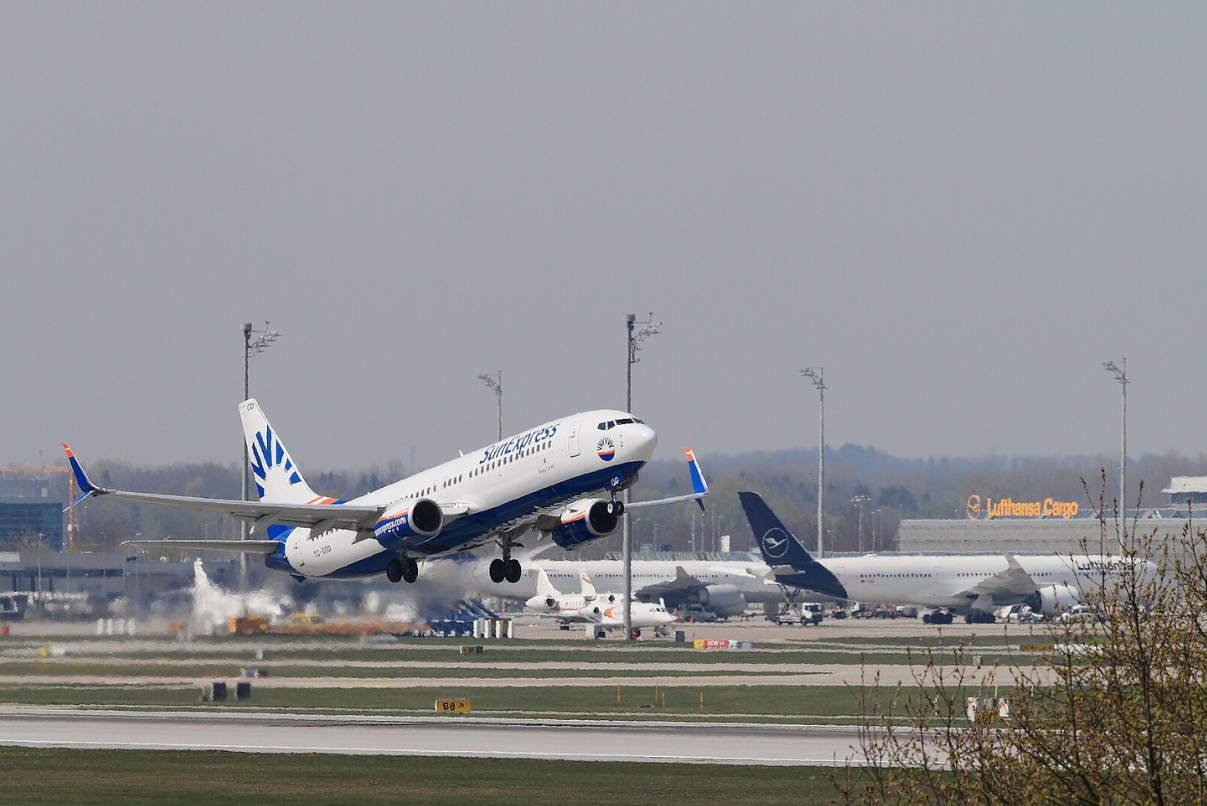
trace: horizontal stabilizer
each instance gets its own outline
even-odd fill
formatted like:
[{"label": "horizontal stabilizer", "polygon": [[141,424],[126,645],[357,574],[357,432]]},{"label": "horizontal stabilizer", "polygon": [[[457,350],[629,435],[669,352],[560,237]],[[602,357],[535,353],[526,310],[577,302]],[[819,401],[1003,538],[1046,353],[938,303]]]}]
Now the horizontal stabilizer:
[{"label": "horizontal stabilizer", "polygon": [[254,554],[268,554],[275,553],[281,545],[280,541],[272,540],[145,540],[139,541],[124,541],[122,545],[145,547],[158,547],[176,549],[208,550]]}]

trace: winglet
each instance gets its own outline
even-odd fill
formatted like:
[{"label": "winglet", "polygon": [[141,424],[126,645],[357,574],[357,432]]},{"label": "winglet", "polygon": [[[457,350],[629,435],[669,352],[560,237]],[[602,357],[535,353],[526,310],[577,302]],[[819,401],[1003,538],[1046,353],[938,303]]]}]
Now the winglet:
[{"label": "winglet", "polygon": [[689,473],[691,477],[693,492],[689,494],[654,500],[633,502],[625,505],[625,510],[635,510],[674,503],[693,501],[700,507],[702,511],[706,511],[702,500],[708,493],[708,485],[704,478],[691,448],[684,448],[689,465]]},{"label": "winglet", "polygon": [[693,492],[697,494],[704,494],[708,492],[708,486],[701,472],[698,464],[690,447],[684,448],[689,465],[693,488]]},{"label": "winglet", "polygon": [[76,479],[77,484],[81,491],[81,495],[71,504],[63,512],[70,510],[87,497],[91,495],[101,495],[109,491],[94,485],[88,478],[85,472],[67,443],[62,443]]}]

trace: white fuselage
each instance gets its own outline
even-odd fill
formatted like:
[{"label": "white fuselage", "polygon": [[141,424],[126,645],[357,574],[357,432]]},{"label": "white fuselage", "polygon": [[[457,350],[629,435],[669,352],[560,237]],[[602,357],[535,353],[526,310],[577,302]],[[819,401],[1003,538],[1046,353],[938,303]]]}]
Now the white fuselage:
[{"label": "white fuselage", "polygon": [[[535,595],[528,599],[525,605],[525,612],[536,615],[557,617],[565,621],[593,623],[607,629],[623,628],[623,595],[606,592],[592,595],[574,594],[560,594],[547,596]],[[676,619],[659,603],[650,603],[630,601],[631,624],[635,628],[657,628],[673,623]]]},{"label": "white fuselage", "polygon": [[[439,534],[404,547],[411,556],[421,558],[480,545],[540,514],[556,514],[573,501],[606,491],[618,473],[630,478],[648,461],[658,441],[653,429],[616,410],[595,410],[556,420],[436,466],[346,503],[385,506],[394,502],[426,498],[438,502],[447,515]],[[269,565],[303,577],[359,577],[383,573],[387,561],[399,553],[376,540],[346,529],[336,529],[317,535],[304,528],[270,527],[269,536],[285,540],[284,564],[275,566],[270,558]],[[344,503],[322,498],[311,503]],[[600,428],[624,419],[627,423]]]},{"label": "white fuselage", "polygon": [[[820,561],[841,584],[850,600],[869,604],[912,605],[921,607],[961,609],[976,605],[978,585],[991,589],[993,580],[1008,571],[1008,560],[1001,553],[962,555],[892,555],[828,556]],[[1100,584],[1102,577],[1099,569],[1103,559],[1097,556],[1075,557],[1053,554],[1013,555],[1039,589],[1064,587],[1073,590],[1087,590]],[[1034,591],[1024,592],[1014,597],[1000,591],[991,592],[992,607],[1025,601]],[[1109,558],[1106,566],[1108,580],[1120,570],[1120,558]]]}]

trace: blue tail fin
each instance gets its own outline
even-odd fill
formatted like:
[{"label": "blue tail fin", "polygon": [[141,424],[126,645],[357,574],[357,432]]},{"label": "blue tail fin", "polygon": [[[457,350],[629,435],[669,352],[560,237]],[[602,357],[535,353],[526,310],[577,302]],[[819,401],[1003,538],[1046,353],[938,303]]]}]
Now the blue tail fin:
[{"label": "blue tail fin", "polygon": [[739,497],[764,560],[770,566],[789,566],[799,569],[816,562],[794,535],[780,520],[765,502],[760,495],[754,492],[738,492]]}]

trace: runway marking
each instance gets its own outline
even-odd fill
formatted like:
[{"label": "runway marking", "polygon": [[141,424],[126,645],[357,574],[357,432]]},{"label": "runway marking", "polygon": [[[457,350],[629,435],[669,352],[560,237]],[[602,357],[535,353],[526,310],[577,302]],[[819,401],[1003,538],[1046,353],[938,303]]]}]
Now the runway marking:
[{"label": "runway marking", "polygon": [[320,753],[350,755],[397,755],[442,756],[552,760],[634,761],[640,762],[755,765],[772,766],[835,766],[846,763],[862,766],[868,762],[861,760],[774,758],[687,756],[609,753],[605,754],[486,751],[403,748],[346,747],[283,745],[230,745],[123,742],[115,744],[72,740],[18,740],[0,739],[0,745],[27,747],[62,747],[104,749],[129,749],[285,753]]}]

